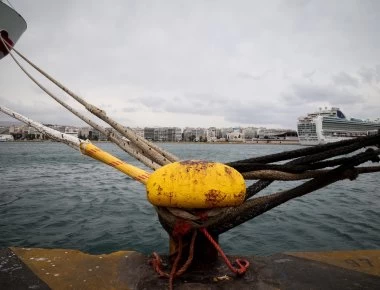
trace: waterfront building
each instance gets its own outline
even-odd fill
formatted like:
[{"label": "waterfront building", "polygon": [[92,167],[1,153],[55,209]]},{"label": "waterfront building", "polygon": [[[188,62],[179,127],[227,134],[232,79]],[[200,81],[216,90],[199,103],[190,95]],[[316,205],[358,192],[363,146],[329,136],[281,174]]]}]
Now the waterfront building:
[{"label": "waterfront building", "polygon": [[89,127],[83,127],[78,130],[78,137],[82,139],[86,139],[100,141],[107,141],[107,136],[103,134],[97,130],[93,128]]},{"label": "waterfront building", "polygon": [[27,125],[11,125],[9,128],[9,134],[12,135],[15,140],[21,139],[22,140],[44,139],[44,135],[38,131],[34,128]]},{"label": "waterfront building", "polygon": [[182,132],[181,128],[177,127],[158,127],[154,128],[150,127],[145,127],[144,130],[144,137],[148,140],[152,141],[165,142],[178,142],[182,140]]},{"label": "waterfront building", "polygon": [[243,128],[243,132],[245,141],[251,141],[253,139],[257,138],[258,134],[257,135],[258,129],[259,128],[253,127],[246,127],[248,128]]},{"label": "waterfront building", "polygon": [[183,132],[183,140],[187,142],[203,142],[207,141],[207,129],[203,128],[196,128],[186,127]]},{"label": "waterfront building", "polygon": [[91,141],[92,137],[92,133],[94,129],[90,127],[83,127],[79,129],[78,137],[82,139],[90,139]]},{"label": "waterfront building", "polygon": [[137,137],[138,136],[142,138],[144,138],[144,128],[136,127],[131,129],[136,133]]},{"label": "waterfront building", "polygon": [[153,141],[154,139],[154,132],[155,128],[147,127],[145,127],[144,130],[144,138],[150,141]]},{"label": "waterfront building", "polygon": [[14,137],[12,135],[8,134],[0,134],[0,142],[14,141]]},{"label": "waterfront building", "polygon": [[45,124],[44,125],[46,126],[53,129],[63,133],[65,132],[66,127],[61,125]]},{"label": "waterfront building", "polygon": [[64,133],[70,135],[77,137],[79,136],[79,129],[75,127],[65,127]]},{"label": "waterfront building", "polygon": [[232,142],[244,142],[245,140],[244,134],[242,129],[240,128],[233,128],[233,131],[228,133],[227,134],[227,141]]},{"label": "waterfront building", "polygon": [[221,140],[218,140],[222,138],[221,128],[220,130],[220,128],[213,127],[209,127],[207,130],[207,141],[210,142],[216,142]]},{"label": "waterfront building", "polygon": [[0,126],[0,134],[9,134],[9,127]]},{"label": "waterfront building", "polygon": [[231,133],[232,131],[233,133],[233,128],[231,127],[229,128],[221,128],[220,130],[221,138],[225,138],[223,139],[227,140],[227,134]]},{"label": "waterfront building", "polygon": [[298,140],[297,132],[295,130],[287,129],[274,129],[260,128],[258,131],[258,138],[261,139],[274,139],[293,140]]}]

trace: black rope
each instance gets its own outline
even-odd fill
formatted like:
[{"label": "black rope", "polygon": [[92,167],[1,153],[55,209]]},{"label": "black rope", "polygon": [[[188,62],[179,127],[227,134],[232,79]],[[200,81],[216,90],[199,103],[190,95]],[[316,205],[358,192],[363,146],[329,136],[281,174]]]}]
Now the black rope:
[{"label": "black rope", "polygon": [[218,217],[209,219],[204,225],[204,226],[209,228],[210,231],[217,235],[237,226],[267,211],[292,199],[314,191],[324,187],[339,180],[346,179],[354,180],[358,174],[355,167],[365,162],[373,160],[378,162],[379,158],[378,156],[379,152],[378,150],[368,150],[368,151],[360,153],[347,159],[343,164],[327,173],[306,182],[292,189],[270,195],[248,200],[238,207],[228,209],[225,213]]},{"label": "black rope", "polygon": [[226,164],[234,168],[237,167],[239,163],[270,163],[282,161],[315,154],[324,152],[332,149],[339,148],[354,144],[361,144],[360,147],[362,147],[380,144],[380,134],[370,136],[362,137],[321,145],[288,151],[264,156],[251,158],[228,163]]},{"label": "black rope", "polygon": [[[294,160],[295,162],[291,162],[284,164],[276,164],[246,163],[242,163],[235,167],[238,171],[242,173],[247,172],[261,170],[273,170],[291,173],[300,173],[309,170],[313,170],[320,169],[328,167],[334,167],[343,164],[349,158],[345,157],[341,157],[343,158],[338,158],[314,163],[297,165],[298,162],[304,162],[301,160]],[[374,150],[370,148],[366,150]]]},{"label": "black rope", "polygon": [[[210,218],[203,224],[194,224],[195,227],[203,226],[208,228],[213,234],[218,235],[247,221],[279,205],[292,199],[306,194],[324,187],[339,180],[347,178],[353,180],[359,174],[355,167],[367,161],[378,162],[380,161],[379,155],[380,151],[369,148],[364,152],[359,152],[352,156],[339,156],[353,153],[358,150],[370,146],[375,146],[379,147],[380,141],[380,134],[353,139],[311,147],[305,148],[232,162],[227,164],[235,168],[241,173],[260,170],[273,170],[291,173],[300,173],[312,170],[327,168],[333,168],[313,178],[294,188],[281,192],[263,196],[256,198],[250,198],[271,184],[274,180],[259,180],[247,188],[246,200],[243,204],[237,207],[231,207],[221,210],[221,214]],[[156,208],[160,222],[166,231],[170,234],[173,229],[176,222],[177,218],[164,208]],[[267,164],[270,163],[284,161],[289,160],[283,164]]]}]

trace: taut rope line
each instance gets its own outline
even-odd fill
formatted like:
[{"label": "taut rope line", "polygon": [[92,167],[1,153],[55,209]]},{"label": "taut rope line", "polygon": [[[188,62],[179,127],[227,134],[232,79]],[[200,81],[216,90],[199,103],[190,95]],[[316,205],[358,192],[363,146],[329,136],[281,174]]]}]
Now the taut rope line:
[{"label": "taut rope line", "polygon": [[97,147],[88,141],[83,140],[73,136],[66,134],[45,126],[5,107],[0,106],[0,111],[1,111],[16,119],[21,121],[37,129],[41,133],[45,134],[52,139],[64,143],[88,156],[89,156],[110,166],[113,167],[145,185],[150,175],[148,172],[137,167],[127,163],[117,158]]},{"label": "taut rope line", "polygon": [[16,63],[25,74],[38,86],[47,94],[64,107],[75,115],[94,128],[109,138],[113,142],[130,155],[150,168],[155,170],[161,166],[159,165],[148,158],[144,155],[142,153],[136,146],[128,141],[121,139],[114,131],[109,132],[103,127],[99,125],[76,110],[61,100],[39,82],[19,63],[17,59],[16,60],[11,52],[10,54]]},{"label": "taut rope line", "polygon": [[[178,161],[179,159],[171,153],[167,152],[158,146],[151,142],[145,139],[138,136],[131,128],[125,127],[106,115],[106,112],[87,102],[76,94],[60,83],[28,59],[17,50],[14,48],[11,49],[15,52],[30,65],[48,79],[65,92],[72,97],[86,108],[87,110],[101,119],[112,127],[122,135],[129,139],[134,145],[142,150],[143,154],[148,156],[155,162],[161,165],[164,165],[174,161]],[[7,49],[20,68],[22,67],[16,60],[12,54],[7,44],[5,44]],[[25,68],[21,70],[25,72]],[[2,37],[1,40],[5,43]],[[30,77],[29,73],[27,77]]]},{"label": "taut rope line", "polygon": [[[115,130],[109,136],[112,141],[121,139],[116,135],[120,134],[128,138],[135,149],[157,167],[165,165],[151,174],[128,164],[103,151],[92,144],[71,136],[72,139],[59,132],[46,131],[48,136],[65,143],[85,154],[117,169],[146,185],[147,196],[158,214],[160,223],[177,244],[177,255],[170,273],[166,273],[161,270],[159,256],[154,253],[153,265],[161,275],[169,278],[169,284],[172,289],[174,278],[186,270],[193,258],[196,232],[200,231],[218,251],[232,271],[238,274],[244,273],[249,264],[242,260],[235,261],[240,268],[235,268],[221,251],[213,236],[217,239],[218,235],[292,199],[305,195],[340,180],[347,179],[354,180],[359,174],[380,171],[380,166],[357,167],[368,161],[379,162],[380,150],[368,149],[350,156],[334,158],[341,155],[351,153],[369,146],[380,146],[380,134],[312,147],[300,149],[228,163],[223,176],[223,182],[219,182],[216,177],[208,178],[218,171],[207,171],[210,167],[215,169],[222,164],[200,161],[186,161],[169,164],[179,159],[139,136],[131,129],[123,126],[107,116],[104,111],[90,104],[69,90],[32,63],[14,48],[13,50],[39,72],[80,103],[89,111],[110,125]],[[251,198],[275,180],[300,180],[307,179],[307,181],[291,189]],[[13,117],[18,118],[44,132],[44,126],[5,108],[0,107],[0,110],[6,112]],[[219,198],[229,200],[226,189],[231,186],[233,195],[240,203],[217,203]],[[183,251],[190,243],[189,257],[180,270],[177,269]],[[9,50],[8,45],[1,39],[14,60],[30,78],[34,80],[22,67]],[[244,179],[260,179],[247,188]],[[203,193],[201,187],[196,187],[195,184],[207,184]],[[69,106],[53,97],[62,105],[73,112]],[[193,203],[199,196],[204,204]],[[290,160],[283,164],[270,164],[270,163]],[[232,176],[233,170],[239,175],[240,179]],[[184,243],[189,237],[192,232],[191,242]],[[45,92],[49,91],[38,84]],[[223,183],[228,179],[232,183]],[[244,190],[238,190],[240,184]],[[207,188],[210,183],[213,188]],[[207,247],[208,243],[200,245]],[[188,183],[181,183],[184,179]]]},{"label": "taut rope line", "polygon": [[[261,170],[242,173],[243,177],[247,180],[253,179],[278,180],[286,181],[297,180],[309,179],[321,176],[324,174],[327,174],[333,170],[331,169],[329,170],[316,170],[299,173],[292,173],[274,170]],[[357,168],[358,174],[367,173],[374,173],[380,171],[380,166],[368,166],[366,167],[361,167]]]}]

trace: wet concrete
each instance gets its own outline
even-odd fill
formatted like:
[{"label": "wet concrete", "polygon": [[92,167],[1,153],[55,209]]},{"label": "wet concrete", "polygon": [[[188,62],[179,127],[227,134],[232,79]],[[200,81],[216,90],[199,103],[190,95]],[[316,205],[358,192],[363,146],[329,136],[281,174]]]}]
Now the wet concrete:
[{"label": "wet concrete", "polygon": [[[238,277],[231,272],[221,259],[212,264],[204,264],[191,269],[186,273],[174,280],[174,289],[211,289],[321,289],[379,289],[380,283],[380,250],[372,251],[313,252],[305,253],[288,253],[278,254],[268,257],[247,257],[251,264],[245,275]],[[0,250],[0,289],[168,289],[168,279],[158,277],[149,263],[149,257],[133,251],[122,251],[106,255],[89,255],[76,250],[11,248]],[[169,273],[167,258],[164,258],[163,269]],[[233,260],[238,257],[228,257]]]},{"label": "wet concrete", "polygon": [[0,249],[0,289],[14,290],[21,289],[29,289],[40,290],[51,289],[50,287],[31,271],[18,257],[14,252],[9,249]]}]

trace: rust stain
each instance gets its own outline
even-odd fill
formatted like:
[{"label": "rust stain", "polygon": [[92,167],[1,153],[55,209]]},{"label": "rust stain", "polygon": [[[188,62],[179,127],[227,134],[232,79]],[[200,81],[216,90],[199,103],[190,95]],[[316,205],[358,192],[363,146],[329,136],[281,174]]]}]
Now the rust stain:
[{"label": "rust stain", "polygon": [[245,193],[243,192],[238,192],[240,193],[235,193],[233,194],[235,199],[239,199],[244,196],[245,196]]},{"label": "rust stain", "polygon": [[173,201],[174,193],[172,192],[166,192],[165,195],[169,198],[169,202],[171,206],[174,206],[178,204]]},{"label": "rust stain", "polygon": [[186,160],[184,161],[183,161],[178,162],[182,165],[193,165],[206,164],[210,162],[199,160]]},{"label": "rust stain", "polygon": [[230,168],[226,167],[224,167],[224,169],[227,175],[231,175],[232,174],[232,170]]},{"label": "rust stain", "polygon": [[186,170],[188,173],[192,169],[198,172],[205,171],[210,167],[213,167],[214,165],[215,164],[206,161],[198,160],[187,160],[179,162],[180,164],[185,166],[187,167]]},{"label": "rust stain", "polygon": [[206,196],[205,202],[212,205],[212,206],[216,206],[222,201],[226,198],[226,194],[221,192],[220,190],[211,189],[206,193],[205,194],[205,198]]}]

